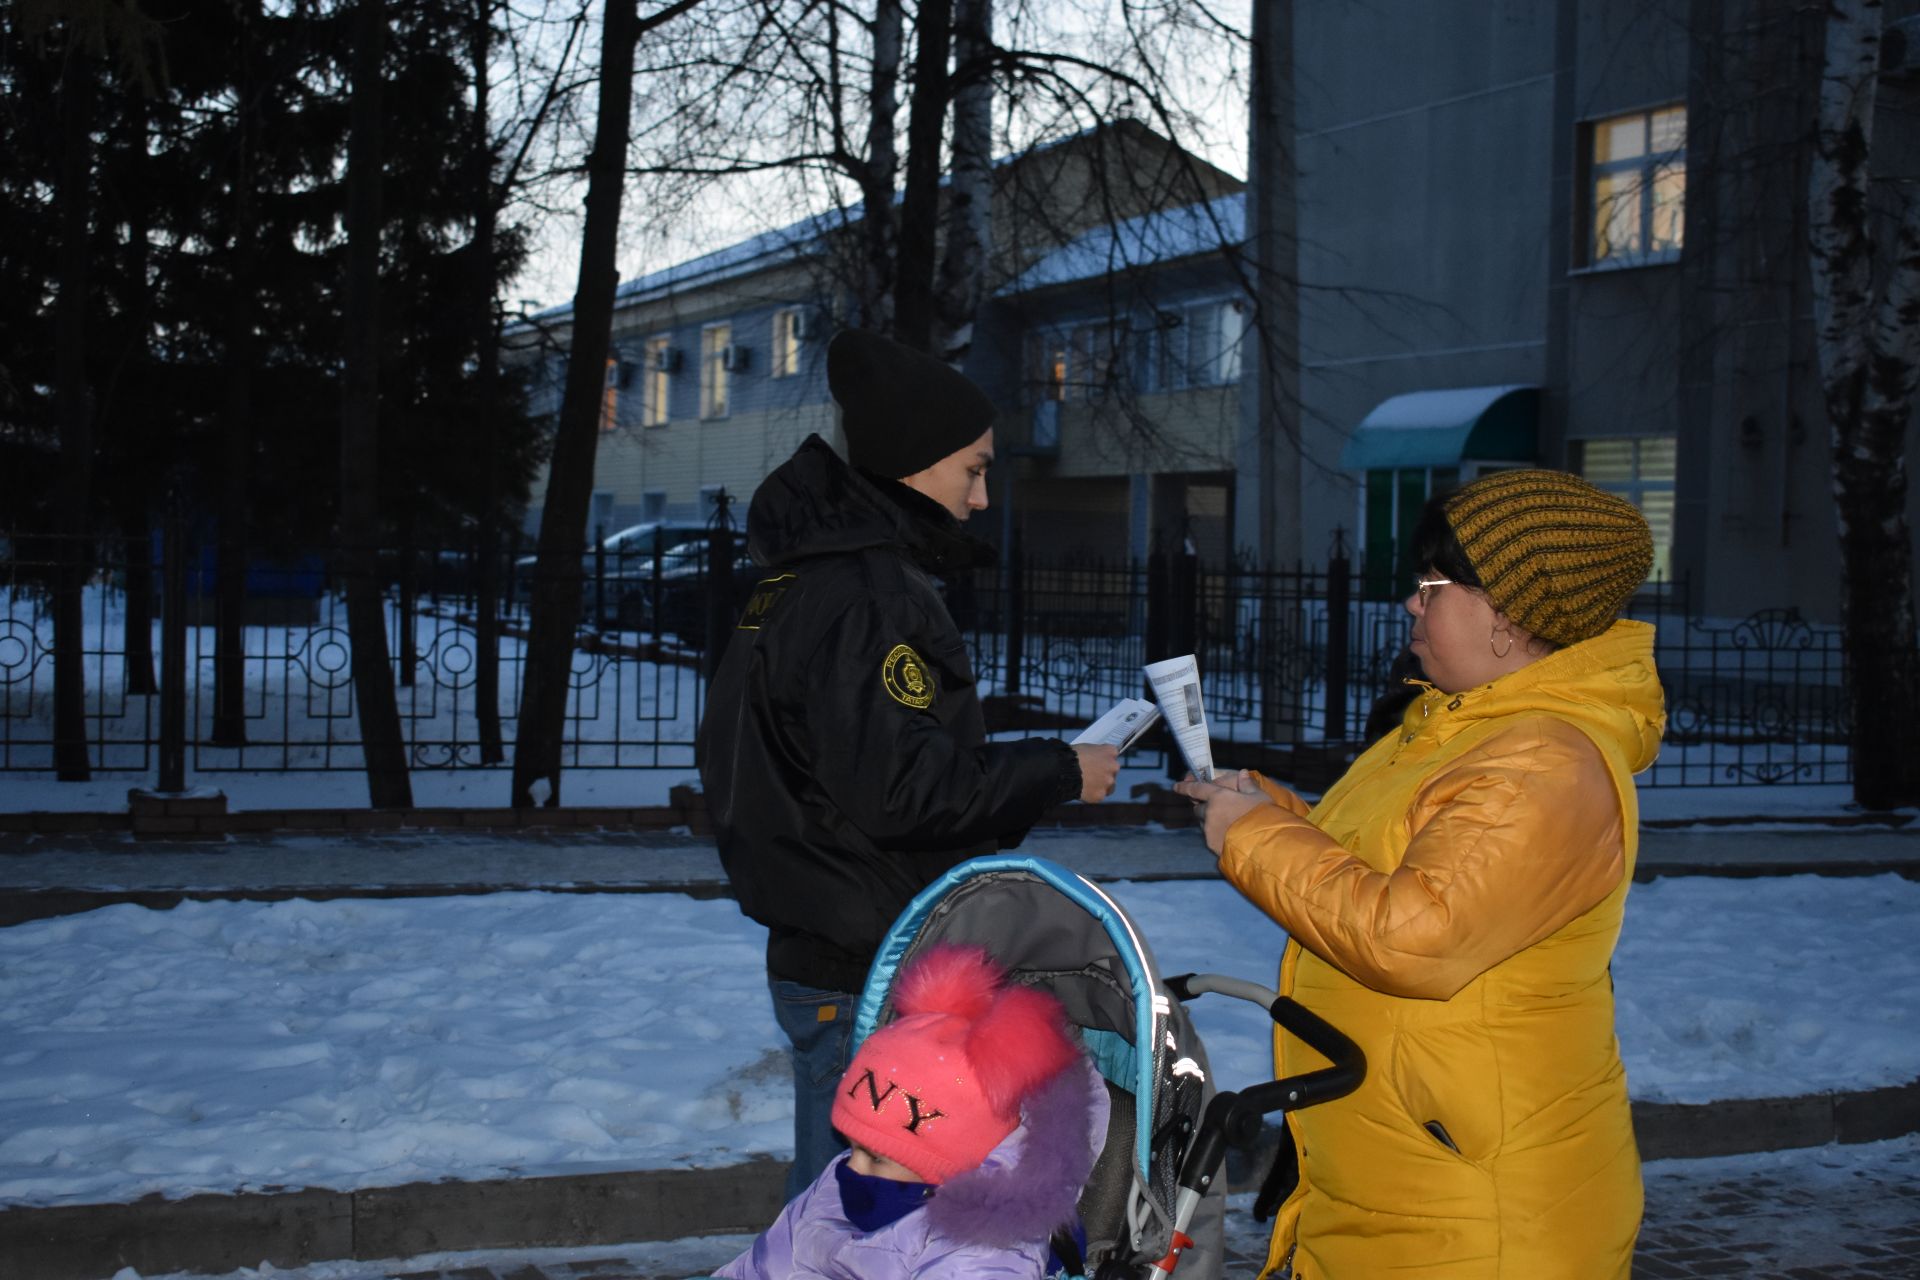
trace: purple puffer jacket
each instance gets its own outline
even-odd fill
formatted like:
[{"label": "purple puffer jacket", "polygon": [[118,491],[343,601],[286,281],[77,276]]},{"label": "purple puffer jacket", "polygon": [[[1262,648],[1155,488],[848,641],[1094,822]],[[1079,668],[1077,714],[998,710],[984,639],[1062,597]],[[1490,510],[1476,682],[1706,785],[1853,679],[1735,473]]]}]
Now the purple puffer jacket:
[{"label": "purple puffer jacket", "polygon": [[1109,1107],[1107,1089],[1097,1070],[1084,1059],[1025,1102],[1021,1123],[975,1169],[947,1180],[925,1206],[872,1233],[862,1234],[845,1218],[835,1171],[844,1154],[790,1204],[749,1249],[715,1274],[732,1280],[944,1280],[971,1277],[986,1280],[1039,1280],[1046,1268],[1052,1231],[1072,1220],[1078,1198],[1105,1140]]}]

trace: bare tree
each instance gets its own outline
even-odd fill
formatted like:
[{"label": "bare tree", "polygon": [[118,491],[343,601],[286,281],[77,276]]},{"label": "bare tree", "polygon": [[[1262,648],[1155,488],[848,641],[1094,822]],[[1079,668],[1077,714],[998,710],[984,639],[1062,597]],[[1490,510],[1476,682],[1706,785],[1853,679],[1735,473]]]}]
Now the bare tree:
[{"label": "bare tree", "polygon": [[[531,618],[512,778],[512,805],[560,804],[562,742],[575,632],[582,599],[580,550],[585,538],[614,301],[618,278],[615,260],[630,131],[636,42],[643,34],[696,7],[702,0],[675,0],[642,19],[633,0],[608,0],[605,6],[596,130],[590,157],[579,273],[574,298],[567,370],[540,528],[530,603]],[[545,797],[535,798],[535,783],[545,783]]]},{"label": "bare tree", "polygon": [[[1852,757],[1856,800],[1877,810],[1920,802],[1920,651],[1916,651],[1912,539],[1907,513],[1906,439],[1920,376],[1920,207],[1909,201],[1888,216],[1874,208],[1872,178],[1883,10],[1880,0],[1829,0],[1815,152],[1809,191],[1809,228],[1816,343],[1830,424],[1834,490],[1842,558],[1842,616],[1851,669]],[[1891,255],[1877,255],[1875,233],[1884,215],[1896,225]]]},{"label": "bare tree", "polygon": [[[1202,131],[1197,115],[1179,105],[1178,66],[1216,65],[1222,93],[1242,82],[1246,34],[1223,23],[1200,0],[1149,0],[1121,5],[1102,26],[1102,6],[1062,0],[929,0],[908,11],[898,2],[790,5],[774,0],[728,0],[652,51],[661,90],[644,105],[634,164],[652,205],[695,186],[734,191],[733,179],[751,182],[764,203],[831,211],[800,230],[827,296],[844,299],[841,316],[958,360],[971,346],[973,316],[988,293],[1038,253],[1097,225],[1216,193],[1211,170],[1174,145],[1160,163],[1142,164],[1120,122],[1144,118],[1166,137],[1194,139]],[[995,166],[994,154],[1037,155],[1068,139],[1089,162],[1077,170],[1061,160]],[[903,63],[911,63],[912,92],[903,112],[897,88]],[[1013,213],[1005,226],[989,226],[998,209]]]}]

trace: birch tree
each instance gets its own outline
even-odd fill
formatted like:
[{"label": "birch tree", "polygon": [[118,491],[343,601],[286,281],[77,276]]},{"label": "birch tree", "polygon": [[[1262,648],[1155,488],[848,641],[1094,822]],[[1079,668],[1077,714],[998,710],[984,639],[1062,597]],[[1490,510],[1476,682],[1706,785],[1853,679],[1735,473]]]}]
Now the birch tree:
[{"label": "birch tree", "polygon": [[[1852,757],[1856,800],[1866,808],[1881,809],[1920,803],[1920,654],[1916,654],[1912,538],[1907,512],[1906,441],[1920,369],[1920,208],[1909,201],[1891,214],[1876,209],[1871,175],[1884,10],[1879,0],[1829,0],[1809,203],[1810,257],[1816,344],[1831,433],[1832,479],[1842,560],[1842,618],[1851,673]],[[1875,235],[1892,225],[1892,251],[1879,253]]]}]

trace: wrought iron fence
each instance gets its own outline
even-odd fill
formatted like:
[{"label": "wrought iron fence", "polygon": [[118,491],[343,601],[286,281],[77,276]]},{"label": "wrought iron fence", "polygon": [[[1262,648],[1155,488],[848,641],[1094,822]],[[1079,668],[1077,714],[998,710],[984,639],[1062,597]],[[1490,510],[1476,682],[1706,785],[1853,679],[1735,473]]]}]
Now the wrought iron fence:
[{"label": "wrought iron fence", "polygon": [[[163,751],[160,587],[170,569],[178,595],[185,764],[196,773],[363,768],[341,583],[332,554],[256,558],[223,605],[210,547],[88,541],[82,548],[43,538],[0,536],[0,771],[52,772],[57,751],[55,602],[65,598],[77,652],[63,676],[81,699],[85,756],[92,769],[119,774],[152,773]],[[1118,697],[1143,694],[1141,665],[1158,656],[1198,654],[1216,740],[1281,753],[1364,742],[1370,710],[1394,691],[1408,622],[1399,601],[1368,597],[1359,565],[1267,571],[1203,567],[1188,556],[1138,564],[1016,562],[949,583],[950,608],[966,635],[993,724],[1011,730],[1054,732],[1090,722]],[[663,534],[625,546],[584,548],[578,564],[584,605],[574,652],[564,763],[575,768],[690,768],[715,635],[724,635],[754,576],[736,542]],[[1658,660],[1670,714],[1666,742],[1648,781],[1659,786],[1848,781],[1850,774],[1845,664],[1839,633],[1782,608],[1731,621],[1696,617],[1684,584],[1653,583],[1629,611],[1657,624]],[[388,643],[410,761],[418,769],[484,768],[506,760],[520,698],[532,556],[509,551],[486,563],[471,549],[381,554]]]}]

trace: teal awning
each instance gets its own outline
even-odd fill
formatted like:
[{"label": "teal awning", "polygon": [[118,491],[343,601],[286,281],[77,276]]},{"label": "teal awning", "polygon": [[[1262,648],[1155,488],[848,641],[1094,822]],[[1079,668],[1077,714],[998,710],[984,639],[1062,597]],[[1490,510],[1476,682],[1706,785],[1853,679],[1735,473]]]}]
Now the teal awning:
[{"label": "teal awning", "polygon": [[1349,471],[1451,467],[1466,459],[1481,461],[1532,462],[1537,456],[1538,387],[1519,384],[1418,391],[1395,396],[1380,403],[1364,418],[1348,440],[1341,457],[1340,468]]}]

